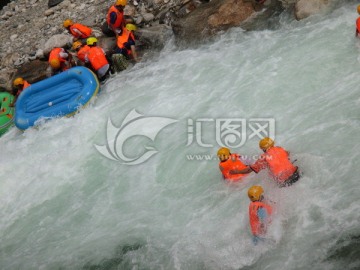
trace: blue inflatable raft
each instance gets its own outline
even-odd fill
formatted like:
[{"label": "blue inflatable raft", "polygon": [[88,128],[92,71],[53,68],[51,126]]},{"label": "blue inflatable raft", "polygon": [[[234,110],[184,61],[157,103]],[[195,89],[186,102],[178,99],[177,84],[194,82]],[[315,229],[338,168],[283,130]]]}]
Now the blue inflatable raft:
[{"label": "blue inflatable raft", "polygon": [[74,67],[68,70],[39,82],[33,84],[24,90],[23,92],[16,101],[15,120],[15,125],[20,129],[24,130],[35,125],[37,120],[42,119],[47,119],[56,117],[69,116],[73,115],[81,108],[87,105],[92,98],[96,96],[99,90],[99,82],[95,74],[87,68],[78,66],[80,67]]}]

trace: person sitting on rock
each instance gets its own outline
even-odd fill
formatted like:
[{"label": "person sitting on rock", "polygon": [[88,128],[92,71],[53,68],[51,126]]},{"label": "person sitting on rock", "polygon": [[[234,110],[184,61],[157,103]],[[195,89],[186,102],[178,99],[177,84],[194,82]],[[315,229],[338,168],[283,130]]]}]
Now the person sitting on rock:
[{"label": "person sitting on rock", "polygon": [[75,41],[73,44],[72,48],[76,53],[76,55],[80,62],[79,64],[81,65],[85,65],[86,61],[85,59],[88,52],[89,52],[90,48],[87,44],[83,45],[82,42],[78,41]]},{"label": "person sitting on rock", "polygon": [[115,49],[115,53],[117,54],[119,53],[123,55],[128,59],[133,59],[137,62],[138,62],[138,58],[135,46],[135,37],[133,33],[137,28],[134,24],[127,24],[125,28],[123,30],[122,34],[117,37],[117,48]]},{"label": "person sitting on rock", "polygon": [[30,86],[31,84],[29,83],[21,77],[17,77],[13,82],[13,85],[16,89],[15,99],[14,100],[10,105],[12,108],[16,102],[17,99],[24,90],[26,88]]},{"label": "person sitting on rock", "polygon": [[92,32],[92,29],[84,25],[77,23],[73,23],[73,21],[69,19],[66,19],[63,24],[63,25],[69,32],[74,38],[75,41],[79,39],[86,41],[87,38],[91,36]]},{"label": "person sitting on rock", "polygon": [[71,63],[71,54],[67,53],[65,49],[63,48],[55,48],[53,49],[52,49],[49,55],[49,59],[48,61],[51,67],[51,75],[54,75],[71,68],[72,64]]},{"label": "person sitting on rock", "polygon": [[126,23],[126,21],[124,17],[124,8],[127,4],[127,0],[116,0],[115,4],[109,8],[106,18],[106,21],[102,27],[102,31],[105,35],[110,36],[115,36],[120,35]]},{"label": "person sitting on rock", "polygon": [[105,53],[103,49],[97,45],[98,40],[94,37],[91,37],[87,39],[87,44],[90,48],[88,52],[85,56],[85,61],[86,63],[90,63],[92,69],[97,75],[100,80],[104,80],[109,71],[110,66]]}]

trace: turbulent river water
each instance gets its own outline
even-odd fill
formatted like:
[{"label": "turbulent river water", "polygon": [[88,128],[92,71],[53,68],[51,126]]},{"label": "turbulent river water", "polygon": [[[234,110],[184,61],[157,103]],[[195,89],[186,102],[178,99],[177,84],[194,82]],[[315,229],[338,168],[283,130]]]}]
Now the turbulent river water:
[{"label": "turbulent river water", "polygon": [[[360,269],[359,157],[360,107],[359,88],[360,40],[355,38],[356,2],[339,4],[326,14],[311,17],[299,22],[283,14],[276,29],[250,32],[233,29],[209,43],[196,48],[179,50],[170,43],[154,61],[145,61],[109,79],[93,104],[72,118],[62,118],[46,122],[37,129],[30,129],[22,133],[14,127],[0,139],[0,268],[4,270],[23,269],[280,269]],[[288,149],[304,176],[291,187],[279,189],[265,172],[252,174],[240,183],[229,184],[223,181],[218,168],[216,152],[220,145],[228,145],[233,152],[245,155],[249,164],[260,154],[258,139],[268,133],[275,138],[276,144]],[[254,184],[262,184],[266,196],[277,204],[266,242],[254,246],[249,227],[247,189]]]}]

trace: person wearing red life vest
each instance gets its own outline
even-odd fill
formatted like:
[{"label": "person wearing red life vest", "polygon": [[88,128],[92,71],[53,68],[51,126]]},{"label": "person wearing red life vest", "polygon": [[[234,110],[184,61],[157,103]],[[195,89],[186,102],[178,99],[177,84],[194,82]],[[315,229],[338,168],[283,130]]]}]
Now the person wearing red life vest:
[{"label": "person wearing red life vest", "polygon": [[17,99],[24,90],[26,88],[30,86],[31,84],[29,83],[21,77],[17,77],[13,82],[13,85],[16,89],[15,99],[14,100],[10,105],[12,108],[16,102]]},{"label": "person wearing red life vest", "polygon": [[92,32],[92,29],[84,25],[77,23],[73,23],[73,21],[69,19],[68,19],[64,21],[63,25],[69,32],[74,38],[75,41],[79,39],[86,39],[91,36]]},{"label": "person wearing red life vest", "polygon": [[92,69],[97,75],[100,80],[105,79],[106,76],[105,76],[108,72],[110,66],[103,49],[97,46],[97,41],[98,41],[95,37],[91,37],[87,39],[87,44],[90,48],[85,56],[85,59],[86,63],[90,63]]},{"label": "person wearing red life vest", "polygon": [[71,63],[71,56],[66,52],[64,48],[53,48],[50,53],[48,61],[52,69],[51,71],[52,75],[54,75],[71,68],[72,64]]},{"label": "person wearing red life vest", "polygon": [[[116,0],[115,4],[109,8],[108,13],[107,11],[106,21],[102,27],[102,31],[105,35],[110,36],[116,36],[120,34],[125,26],[127,20],[125,20],[124,15],[124,8],[127,4],[127,0]],[[132,21],[127,21],[129,22],[133,21],[131,20]]]},{"label": "person wearing red life vest", "polygon": [[265,192],[261,186],[251,186],[248,191],[248,196],[250,200],[249,209],[249,219],[250,227],[253,237],[253,241],[256,245],[259,241],[263,240],[267,232],[267,228],[271,221],[271,216],[273,211],[271,205],[265,202],[263,193]]},{"label": "person wearing red life vest", "polygon": [[270,138],[266,137],[259,141],[259,146],[264,152],[255,163],[242,170],[237,171],[237,173],[248,173],[253,172],[257,173],[266,168],[269,170],[271,176],[275,180],[279,187],[289,186],[298,181],[300,177],[300,175],[298,171],[298,167],[293,165],[289,158],[289,153],[284,149],[280,147],[274,145],[274,141]]},{"label": "person wearing red life vest", "polygon": [[[356,37],[360,37],[360,17],[358,17],[356,21],[356,30],[355,35]],[[357,11],[360,16],[360,5],[357,6]]]},{"label": "person wearing red life vest", "polygon": [[224,147],[223,147],[218,150],[217,155],[218,156],[220,160],[219,164],[219,168],[225,180],[233,182],[242,180],[247,174],[248,173],[240,174],[235,171],[244,169],[247,167],[241,160],[241,156],[237,154],[231,154],[229,149]]},{"label": "person wearing red life vest", "polygon": [[85,65],[86,61],[85,60],[86,56],[90,49],[91,48],[87,45],[82,45],[82,42],[78,41],[75,41],[72,46],[72,48],[76,53],[77,58],[80,60],[80,65]]},{"label": "person wearing red life vest", "polygon": [[127,24],[120,35],[117,38],[117,47],[115,50],[115,54],[120,53],[126,57],[128,59],[133,59],[137,62],[138,62],[137,51],[136,53],[135,42],[135,37],[133,33],[137,28],[134,24]]}]

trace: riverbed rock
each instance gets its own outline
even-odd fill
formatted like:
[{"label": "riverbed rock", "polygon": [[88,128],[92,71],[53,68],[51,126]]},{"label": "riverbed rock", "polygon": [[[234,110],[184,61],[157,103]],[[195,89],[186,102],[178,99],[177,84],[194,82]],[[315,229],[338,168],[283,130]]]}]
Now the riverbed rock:
[{"label": "riverbed rock", "polygon": [[329,1],[327,0],[300,0],[296,2],[295,7],[295,16],[297,20],[301,20],[306,18],[314,14],[316,14],[323,11],[324,10],[328,7]]}]

